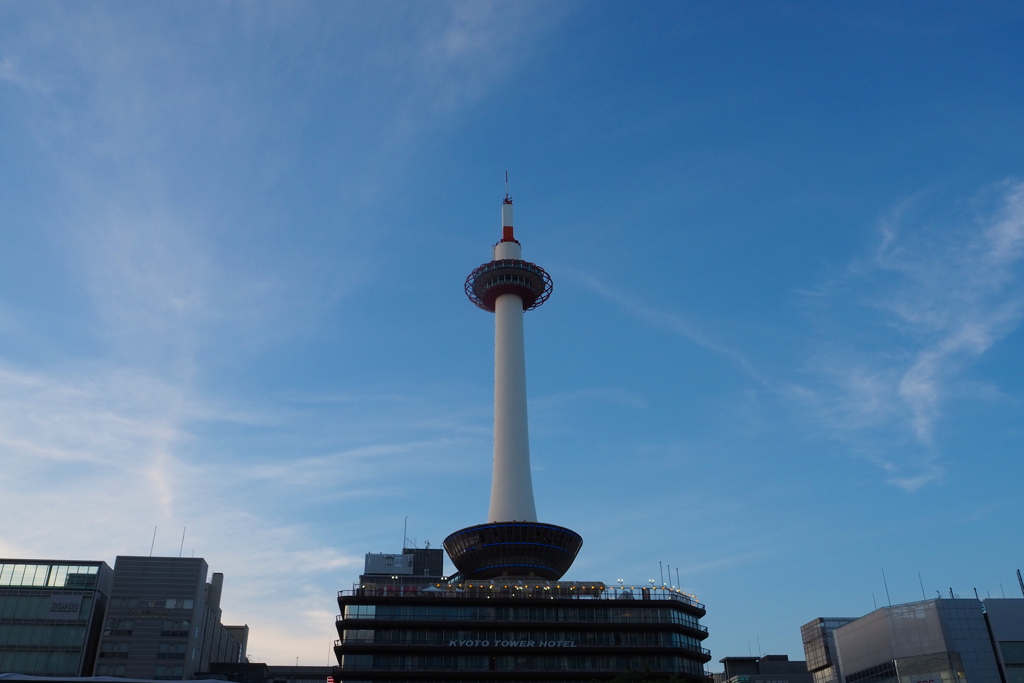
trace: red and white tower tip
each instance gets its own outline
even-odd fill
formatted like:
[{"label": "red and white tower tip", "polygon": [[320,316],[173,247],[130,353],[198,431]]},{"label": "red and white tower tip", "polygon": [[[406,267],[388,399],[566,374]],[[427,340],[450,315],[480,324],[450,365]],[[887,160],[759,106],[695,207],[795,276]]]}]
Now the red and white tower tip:
[{"label": "red and white tower tip", "polygon": [[571,530],[537,521],[531,474],[528,431],[523,313],[544,304],[552,290],[551,278],[544,269],[521,258],[521,245],[514,236],[512,198],[506,194],[502,207],[502,236],[493,249],[493,260],[478,267],[466,278],[465,289],[467,296],[479,307],[495,314],[495,377],[493,478],[488,523],[461,530],[449,536],[444,544],[455,565],[466,578],[490,578],[503,575],[532,576],[556,580],[567,571],[582,544],[582,538]]}]

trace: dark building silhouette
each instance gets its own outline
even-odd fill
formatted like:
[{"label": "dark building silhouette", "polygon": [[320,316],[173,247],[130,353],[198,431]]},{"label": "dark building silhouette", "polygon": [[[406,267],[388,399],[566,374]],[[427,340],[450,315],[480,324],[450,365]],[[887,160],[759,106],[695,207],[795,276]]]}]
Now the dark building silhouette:
[{"label": "dark building silhouette", "polygon": [[813,676],[808,671],[805,661],[790,661],[788,655],[764,655],[759,657],[730,656],[719,660],[724,666],[724,672],[713,674],[714,683],[813,683]]}]

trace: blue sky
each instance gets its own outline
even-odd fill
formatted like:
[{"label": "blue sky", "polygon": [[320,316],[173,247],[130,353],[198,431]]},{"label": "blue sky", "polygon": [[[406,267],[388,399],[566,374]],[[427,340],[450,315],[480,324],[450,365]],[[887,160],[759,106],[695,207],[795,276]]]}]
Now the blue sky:
[{"label": "blue sky", "polygon": [[327,664],[338,591],[355,582],[365,552],[396,552],[407,516],[410,539],[437,546],[451,531],[486,520],[490,474],[493,320],[464,299],[462,282],[498,239],[506,169],[525,255],[553,274],[553,298],[526,318],[534,481],[540,518],[581,532],[586,542],[569,578],[647,583],[664,563],[706,606],[713,658],[761,652],[803,657],[798,626],[818,616],[858,616],[886,603],[883,568],[893,604],[945,593],[1018,596],[1024,408],[1024,11],[1015,3],[464,2],[0,3],[0,517],[0,556],[99,559],[150,552],[169,555],[194,553],[225,574],[225,621],[249,623],[254,660]]}]

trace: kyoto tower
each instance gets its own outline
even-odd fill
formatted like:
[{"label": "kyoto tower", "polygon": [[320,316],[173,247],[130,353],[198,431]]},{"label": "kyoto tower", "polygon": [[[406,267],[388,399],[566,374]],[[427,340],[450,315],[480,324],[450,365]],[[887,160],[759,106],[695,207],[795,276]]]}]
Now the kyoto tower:
[{"label": "kyoto tower", "polygon": [[493,260],[476,268],[465,281],[465,291],[470,300],[481,309],[495,314],[494,445],[492,485],[488,523],[469,527],[453,533],[445,539],[444,546],[457,569],[465,579],[488,579],[503,576],[557,580],[568,570],[582,545],[582,536],[564,527],[538,522],[533,494],[528,436],[524,325],[524,312],[538,307],[549,298],[552,288],[551,278],[541,266],[522,260],[521,245],[514,235],[512,198],[506,193],[502,206],[502,236],[493,249]]}]

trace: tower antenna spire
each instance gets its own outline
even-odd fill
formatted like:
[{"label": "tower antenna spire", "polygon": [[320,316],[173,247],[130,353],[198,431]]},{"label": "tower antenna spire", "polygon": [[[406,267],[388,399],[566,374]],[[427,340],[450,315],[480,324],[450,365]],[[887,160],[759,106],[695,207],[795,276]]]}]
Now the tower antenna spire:
[{"label": "tower antenna spire", "polygon": [[510,195],[509,188],[509,181],[508,172],[506,169],[505,175],[506,193],[504,203],[508,204],[512,203],[512,199]]}]

